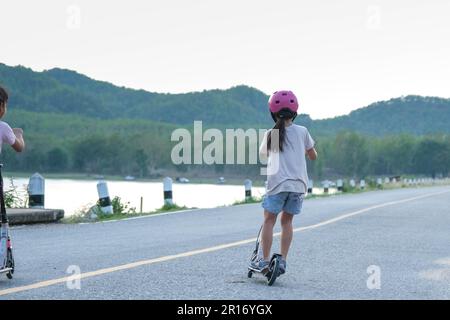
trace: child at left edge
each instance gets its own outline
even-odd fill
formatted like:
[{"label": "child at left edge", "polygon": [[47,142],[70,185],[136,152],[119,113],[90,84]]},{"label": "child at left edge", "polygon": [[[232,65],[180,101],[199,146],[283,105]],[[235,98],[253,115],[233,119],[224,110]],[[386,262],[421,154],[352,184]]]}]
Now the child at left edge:
[{"label": "child at left edge", "polygon": [[[0,120],[0,153],[1,153],[3,143],[4,144],[12,145],[10,146],[17,152],[22,152],[25,147],[25,142],[23,136],[23,130],[20,128],[16,128],[12,129],[9,124],[5,122]],[[9,97],[8,93],[4,88],[0,87],[0,119],[1,119],[6,115],[7,111],[7,105]]]}]

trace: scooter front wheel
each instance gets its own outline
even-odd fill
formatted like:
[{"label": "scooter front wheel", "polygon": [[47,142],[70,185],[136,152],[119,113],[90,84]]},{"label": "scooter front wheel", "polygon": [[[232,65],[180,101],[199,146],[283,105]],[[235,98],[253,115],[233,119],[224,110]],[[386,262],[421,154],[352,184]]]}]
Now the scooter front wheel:
[{"label": "scooter front wheel", "polygon": [[12,251],[11,249],[8,249],[7,254],[7,262],[6,266],[7,268],[11,268],[12,270],[9,271],[6,275],[8,279],[12,279],[13,278],[14,268],[14,260],[13,256]]}]

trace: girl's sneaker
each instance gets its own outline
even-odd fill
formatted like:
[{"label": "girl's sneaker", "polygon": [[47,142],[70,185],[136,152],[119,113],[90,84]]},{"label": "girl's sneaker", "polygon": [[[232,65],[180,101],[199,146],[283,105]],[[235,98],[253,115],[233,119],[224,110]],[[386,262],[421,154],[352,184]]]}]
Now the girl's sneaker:
[{"label": "girl's sneaker", "polygon": [[250,268],[256,270],[260,272],[264,272],[264,271],[268,270],[269,266],[269,261],[267,261],[262,258],[258,259],[260,260],[251,261],[250,264]]}]

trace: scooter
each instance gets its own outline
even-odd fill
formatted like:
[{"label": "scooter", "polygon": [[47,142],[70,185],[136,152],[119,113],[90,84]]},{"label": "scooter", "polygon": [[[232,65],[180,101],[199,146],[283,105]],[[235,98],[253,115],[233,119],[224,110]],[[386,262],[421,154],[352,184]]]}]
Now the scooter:
[{"label": "scooter", "polygon": [[3,182],[3,178],[1,172],[2,166],[4,165],[0,164],[0,210],[1,216],[0,239],[0,274],[6,274],[7,278],[12,279],[14,271],[14,260],[13,256],[11,240],[9,232],[9,225],[6,210],[4,195]]},{"label": "scooter", "polygon": [[[282,256],[279,254],[273,254],[270,261],[267,269],[263,270],[255,269],[250,266],[248,268],[248,278],[252,278],[254,273],[261,274],[267,278],[267,285],[272,286],[275,282],[275,281],[280,274],[280,263]],[[261,227],[258,234],[255,247],[250,260],[252,262],[256,261],[260,258],[259,251],[260,244],[261,238],[260,240],[261,235],[262,227]]]}]

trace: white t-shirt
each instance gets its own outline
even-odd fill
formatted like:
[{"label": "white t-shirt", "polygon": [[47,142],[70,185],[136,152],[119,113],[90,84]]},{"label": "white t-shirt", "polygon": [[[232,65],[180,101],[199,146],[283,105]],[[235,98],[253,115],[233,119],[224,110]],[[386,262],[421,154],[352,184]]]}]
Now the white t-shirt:
[{"label": "white t-shirt", "polygon": [[[282,152],[269,152],[267,166],[267,189],[266,191],[268,195],[276,194],[282,192],[289,192],[306,193],[309,179],[308,178],[306,160],[306,151],[312,149],[315,143],[306,127],[293,124],[286,128],[285,138]],[[268,131],[265,135],[260,147],[260,155],[264,156],[267,149],[267,139]]]},{"label": "white t-shirt", "polygon": [[11,145],[12,145],[15,143],[16,139],[16,137],[13,131],[9,125],[6,122],[0,121],[0,153],[2,149],[2,144],[5,143]]}]

